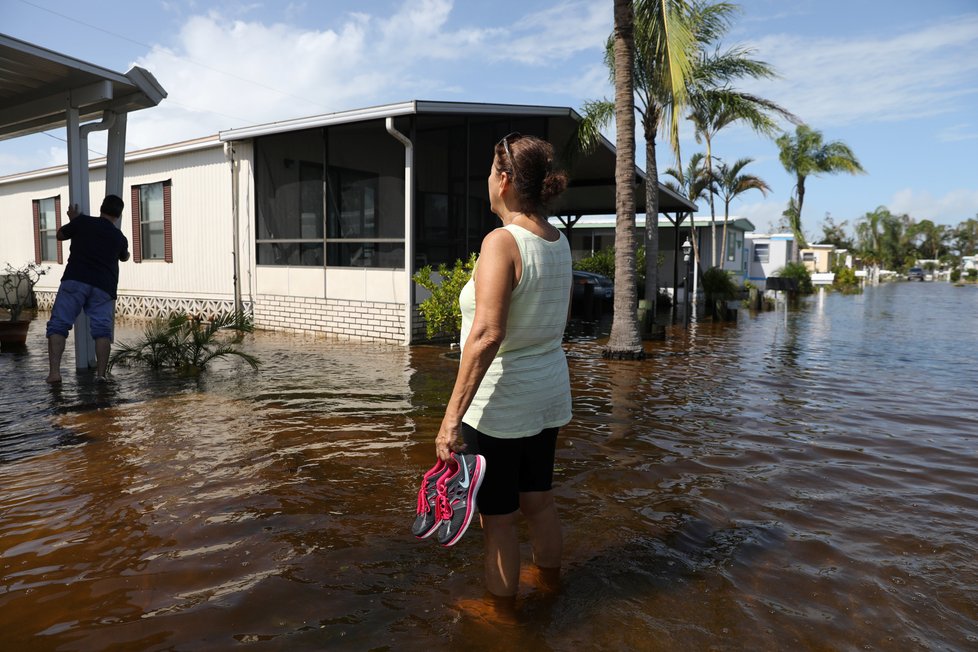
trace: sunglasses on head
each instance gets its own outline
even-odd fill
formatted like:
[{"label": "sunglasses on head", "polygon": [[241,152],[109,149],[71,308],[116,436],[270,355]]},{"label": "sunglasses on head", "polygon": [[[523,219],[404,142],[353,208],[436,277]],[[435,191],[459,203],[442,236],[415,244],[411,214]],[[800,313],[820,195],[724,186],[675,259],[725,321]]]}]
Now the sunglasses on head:
[{"label": "sunglasses on head", "polygon": [[517,132],[511,132],[505,136],[499,141],[503,146],[506,155],[512,168],[513,174],[515,177],[516,169],[516,164],[510,149],[508,141],[513,138],[517,138],[521,137],[521,133]]}]

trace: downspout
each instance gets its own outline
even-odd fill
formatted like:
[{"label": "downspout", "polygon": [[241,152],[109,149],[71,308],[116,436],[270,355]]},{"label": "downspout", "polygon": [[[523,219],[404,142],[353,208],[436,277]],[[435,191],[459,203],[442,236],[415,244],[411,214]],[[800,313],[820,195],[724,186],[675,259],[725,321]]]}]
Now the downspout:
[{"label": "downspout", "polygon": [[240,238],[239,227],[239,174],[235,159],[234,141],[225,143],[225,152],[230,164],[232,203],[232,226],[233,240],[232,244],[234,311],[239,314],[242,310],[240,282],[240,261],[239,242]]},{"label": "downspout", "polygon": [[413,231],[413,165],[414,145],[410,139],[394,127],[393,117],[386,117],[386,130],[405,146],[404,207],[404,228],[405,232],[404,249],[405,260],[404,265],[406,280],[405,304],[404,321],[405,326],[404,345],[411,345],[413,325],[414,283],[412,277],[414,254]]}]

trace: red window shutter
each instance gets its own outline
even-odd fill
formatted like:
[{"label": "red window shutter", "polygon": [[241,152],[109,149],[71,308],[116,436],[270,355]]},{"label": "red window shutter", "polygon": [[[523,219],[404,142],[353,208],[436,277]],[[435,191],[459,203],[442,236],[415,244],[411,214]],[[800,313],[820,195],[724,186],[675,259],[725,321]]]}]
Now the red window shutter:
[{"label": "red window shutter", "polygon": [[32,200],[33,218],[33,223],[35,262],[39,264],[42,262],[41,253],[40,228],[40,200]]},{"label": "red window shutter", "polygon": [[[60,194],[55,199],[56,227],[59,231],[62,225],[61,216],[61,211],[62,207]],[[59,265],[63,263],[63,256],[62,241],[58,239],[56,244],[57,248],[57,261]]]},{"label": "red window shutter", "polygon": [[166,263],[173,263],[172,240],[171,213],[171,190],[172,180],[167,180],[163,182],[163,208],[164,218],[163,222],[164,238],[164,259]]},{"label": "red window shutter", "polygon": [[132,186],[131,191],[132,238],[131,246],[132,250],[132,261],[135,263],[140,263],[142,259],[141,244],[140,205],[140,191],[139,186]]}]

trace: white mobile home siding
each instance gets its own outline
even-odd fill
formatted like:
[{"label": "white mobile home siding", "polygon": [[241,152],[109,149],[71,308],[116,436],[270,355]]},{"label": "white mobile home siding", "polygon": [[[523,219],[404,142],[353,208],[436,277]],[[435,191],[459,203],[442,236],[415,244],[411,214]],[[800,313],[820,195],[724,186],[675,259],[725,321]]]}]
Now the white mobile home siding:
[{"label": "white mobile home siding", "polygon": [[[133,247],[131,190],[134,185],[171,181],[172,263],[156,260],[121,263],[116,314],[122,316],[165,315],[172,311],[211,312],[233,308],[233,273],[230,174],[222,143],[214,138],[173,147],[127,156],[123,199],[126,203],[120,227]],[[0,227],[5,235],[0,240],[0,262],[9,261],[15,264],[34,259],[32,200],[61,195],[62,223],[68,223],[64,214],[68,206],[67,172],[63,167],[32,175],[17,175],[0,181]],[[68,257],[70,242],[64,242],[63,264],[44,262],[50,269],[35,289],[42,308],[51,306]],[[90,172],[91,213],[96,213],[104,195],[104,165],[97,165]]]}]

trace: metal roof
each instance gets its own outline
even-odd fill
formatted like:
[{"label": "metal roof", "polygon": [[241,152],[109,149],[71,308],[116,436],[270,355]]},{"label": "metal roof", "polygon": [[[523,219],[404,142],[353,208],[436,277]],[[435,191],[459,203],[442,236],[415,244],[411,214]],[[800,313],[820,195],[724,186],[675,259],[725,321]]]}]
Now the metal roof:
[{"label": "metal roof", "polygon": [[79,110],[79,117],[82,121],[100,118],[103,111],[112,110],[118,114],[156,106],[167,94],[150,72],[135,66],[124,75],[0,33],[0,140],[8,139],[64,126],[69,102]]},{"label": "metal roof", "polygon": [[[403,102],[287,120],[222,131],[219,138],[223,141],[236,141],[292,131],[411,115],[501,116],[550,118],[561,125],[559,129],[565,137],[575,130],[582,117],[570,107],[412,100]],[[554,208],[558,214],[579,215],[609,214],[615,212],[615,147],[601,135],[599,143],[592,153],[574,161],[570,170],[571,183]],[[660,213],[695,212],[696,206],[667,187],[659,183]],[[636,212],[645,211],[645,172],[636,166]]]}]

